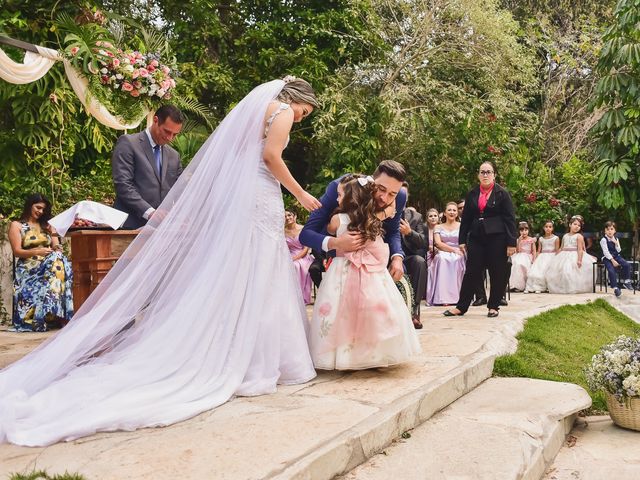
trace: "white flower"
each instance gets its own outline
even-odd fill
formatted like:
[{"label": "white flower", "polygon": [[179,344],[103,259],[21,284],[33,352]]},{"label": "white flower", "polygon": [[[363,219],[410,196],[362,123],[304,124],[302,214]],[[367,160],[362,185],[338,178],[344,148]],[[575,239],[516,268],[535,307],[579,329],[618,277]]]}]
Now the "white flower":
[{"label": "white flower", "polygon": [[108,72],[107,68],[103,68],[99,71],[103,74],[107,74]]},{"label": "white flower", "polygon": [[116,74],[115,77],[117,80],[121,80],[123,79],[123,75],[121,74]]},{"label": "white flower", "polygon": [[166,91],[167,90],[165,90],[161,88],[162,89],[157,90],[157,96],[162,97],[165,95]]}]

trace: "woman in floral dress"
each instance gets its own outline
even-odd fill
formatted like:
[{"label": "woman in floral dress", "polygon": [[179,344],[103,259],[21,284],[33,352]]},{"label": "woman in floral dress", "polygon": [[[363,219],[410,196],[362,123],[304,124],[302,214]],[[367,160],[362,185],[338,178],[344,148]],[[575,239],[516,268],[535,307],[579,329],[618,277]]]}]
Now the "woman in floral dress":
[{"label": "woman in floral dress", "polygon": [[58,322],[64,324],[70,320],[73,314],[72,285],[72,272],[70,264],[61,252],[55,230],[47,223],[51,217],[51,204],[47,198],[39,194],[33,194],[27,198],[20,220],[12,222],[9,228],[9,238],[14,256],[16,259],[14,281],[14,306],[11,331],[22,332],[45,332],[51,322]]}]

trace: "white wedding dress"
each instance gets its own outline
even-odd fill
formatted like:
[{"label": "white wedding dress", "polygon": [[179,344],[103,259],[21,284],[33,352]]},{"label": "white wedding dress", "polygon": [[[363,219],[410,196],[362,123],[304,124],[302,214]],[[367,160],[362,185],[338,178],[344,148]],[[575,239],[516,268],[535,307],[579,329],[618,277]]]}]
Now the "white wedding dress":
[{"label": "white wedding dress", "polygon": [[278,80],[258,86],[230,112],[191,162],[156,214],[66,327],[30,354],[0,372],[0,440],[35,447],[89,435],[98,431],[131,430],[142,427],[161,426],[184,420],[223,403],[235,395],[256,395],[274,392],[278,383],[292,384],[305,382],[316,376],[306,341],[307,316],[285,240],[283,227],[284,209],[279,183],[262,163],[265,110],[285,84]]}]

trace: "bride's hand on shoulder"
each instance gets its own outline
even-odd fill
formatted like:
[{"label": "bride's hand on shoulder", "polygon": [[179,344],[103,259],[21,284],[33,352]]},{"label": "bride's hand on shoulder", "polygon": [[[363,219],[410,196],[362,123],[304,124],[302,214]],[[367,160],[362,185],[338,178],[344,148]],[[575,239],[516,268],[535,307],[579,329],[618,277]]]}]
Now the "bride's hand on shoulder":
[{"label": "bride's hand on shoulder", "polygon": [[320,208],[323,205],[314,196],[303,190],[301,194],[295,197],[301,205],[307,210],[311,212]]}]

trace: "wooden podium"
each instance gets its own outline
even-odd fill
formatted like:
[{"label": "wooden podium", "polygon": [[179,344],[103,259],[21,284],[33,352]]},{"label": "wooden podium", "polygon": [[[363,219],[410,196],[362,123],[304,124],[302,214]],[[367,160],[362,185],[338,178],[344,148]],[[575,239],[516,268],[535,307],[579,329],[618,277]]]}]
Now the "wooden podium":
[{"label": "wooden podium", "polygon": [[106,275],[128,245],[138,234],[140,230],[105,230],[86,229],[69,232],[66,236],[71,239],[71,261],[73,273],[73,292],[74,310],[77,311],[95,288]]}]

